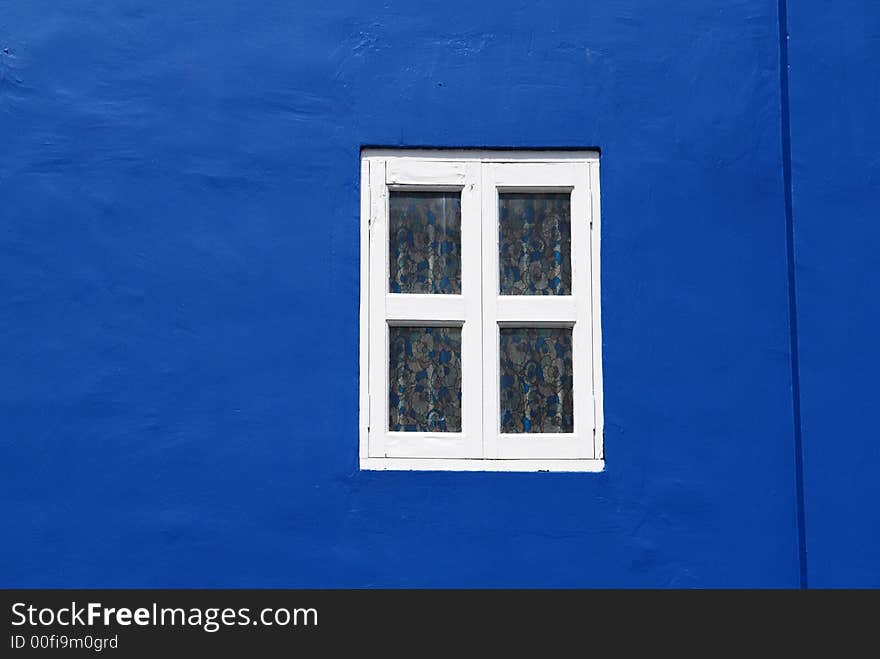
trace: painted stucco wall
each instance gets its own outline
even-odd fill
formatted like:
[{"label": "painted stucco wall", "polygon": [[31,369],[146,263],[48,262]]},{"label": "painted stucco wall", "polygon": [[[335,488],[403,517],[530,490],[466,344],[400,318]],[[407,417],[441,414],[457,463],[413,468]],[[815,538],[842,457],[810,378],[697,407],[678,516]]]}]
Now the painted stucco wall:
[{"label": "painted stucco wall", "polygon": [[[482,2],[65,2],[47,0],[0,4],[0,586],[798,586],[799,565],[779,34],[776,0]],[[606,471],[602,474],[360,473],[357,464],[360,146],[601,147]],[[877,311],[868,308],[876,278],[876,131],[863,143],[878,86],[863,76],[877,50],[877,10],[820,28],[829,3],[805,2],[790,16],[794,25],[833,53],[792,40],[792,163],[799,276],[808,550],[815,545],[810,576],[820,583],[875,581],[879,564],[876,511],[866,511],[880,459],[870,431]],[[843,441],[863,458],[834,454],[830,467],[851,478],[842,492],[828,473],[827,447],[840,437],[836,408],[826,409],[836,353],[845,363],[829,394],[850,411]],[[832,236],[826,218],[846,205],[860,217]],[[833,508],[842,504],[865,512],[867,521],[846,527]],[[830,138],[849,141],[832,157],[816,124],[830,125]],[[851,541],[862,542],[856,563],[833,568]],[[815,90],[820,83],[833,85],[834,99]]]},{"label": "painted stucco wall", "polygon": [[792,193],[797,272],[798,345],[802,415],[808,583],[812,586],[880,586],[880,433],[877,374],[880,369],[880,212],[880,4],[843,0],[834,2],[790,3]]}]

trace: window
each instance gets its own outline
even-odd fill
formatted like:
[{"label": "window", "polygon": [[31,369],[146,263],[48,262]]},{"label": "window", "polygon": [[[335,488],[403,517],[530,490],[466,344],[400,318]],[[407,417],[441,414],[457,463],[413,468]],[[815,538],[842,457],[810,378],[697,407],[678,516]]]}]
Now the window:
[{"label": "window", "polygon": [[360,464],[363,469],[519,471],[600,471],[603,467],[599,279],[599,197],[598,154],[594,152],[555,152],[368,150],[362,153],[361,196],[361,379]]}]

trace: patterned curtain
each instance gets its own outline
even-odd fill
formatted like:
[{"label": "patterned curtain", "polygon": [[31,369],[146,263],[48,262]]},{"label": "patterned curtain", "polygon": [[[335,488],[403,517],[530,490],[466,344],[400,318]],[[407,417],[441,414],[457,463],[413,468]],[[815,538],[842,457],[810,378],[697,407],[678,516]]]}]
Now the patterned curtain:
[{"label": "patterned curtain", "polygon": [[571,295],[571,264],[570,251],[571,233],[570,210],[570,193],[501,193],[499,197],[499,235],[500,293],[504,295]]}]

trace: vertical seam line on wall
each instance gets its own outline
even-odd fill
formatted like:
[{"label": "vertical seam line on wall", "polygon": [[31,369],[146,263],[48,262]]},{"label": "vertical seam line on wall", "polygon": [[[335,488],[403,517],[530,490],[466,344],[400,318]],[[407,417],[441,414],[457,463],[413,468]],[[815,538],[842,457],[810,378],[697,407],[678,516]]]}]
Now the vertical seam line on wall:
[{"label": "vertical seam line on wall", "polygon": [[804,589],[808,587],[807,555],[805,524],[804,477],[798,342],[797,317],[797,301],[793,209],[790,117],[788,32],[787,17],[787,0],[778,0],[779,43],[782,152],[788,282],[792,401],[796,481],[798,553],[799,559],[799,586]]}]

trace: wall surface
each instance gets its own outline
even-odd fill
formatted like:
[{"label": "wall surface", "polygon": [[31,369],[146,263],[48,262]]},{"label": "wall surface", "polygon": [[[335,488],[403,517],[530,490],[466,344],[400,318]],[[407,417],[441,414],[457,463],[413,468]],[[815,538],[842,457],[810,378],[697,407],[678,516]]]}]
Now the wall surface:
[{"label": "wall surface", "polygon": [[789,17],[791,68],[791,131],[800,377],[802,413],[808,585],[813,586],[880,586],[880,429],[877,422],[880,318],[880,124],[880,7],[879,3],[841,0],[834,2],[790,3]]},{"label": "wall surface", "polygon": [[[0,17],[0,427],[0,586],[798,586],[800,571],[787,258],[778,7],[772,0],[611,0],[580,2],[219,2],[35,0],[3,3]],[[370,473],[358,471],[359,152],[362,145],[601,147],[606,469],[602,474]],[[806,34],[792,45],[792,103],[822,102],[792,124],[797,213],[807,222],[797,241],[804,330],[817,344],[803,351],[808,506],[822,520],[807,525],[816,580],[859,582],[877,574],[876,516],[842,530],[831,504],[858,506],[876,496],[877,444],[864,449],[878,352],[840,356],[843,346],[874,342],[878,228],[867,214],[877,187],[876,141],[859,143],[859,131],[877,107],[877,79],[862,77],[878,26],[838,10],[828,33],[821,33],[823,3],[807,3],[791,17]],[[833,465],[854,477],[828,501],[833,481],[819,482],[829,456],[819,449],[842,433],[871,456],[832,451]],[[835,154],[809,129],[825,108],[836,117],[832,137],[846,142]],[[855,57],[858,65],[807,51],[822,41]],[[853,541],[870,541],[849,566],[829,567]],[[838,234],[828,231],[829,214],[844,205],[853,211]],[[808,76],[814,71],[841,96],[825,99]],[[830,189],[814,190],[833,164],[840,179]],[[838,358],[853,380],[829,384]],[[821,261],[830,246],[837,262]]]}]

